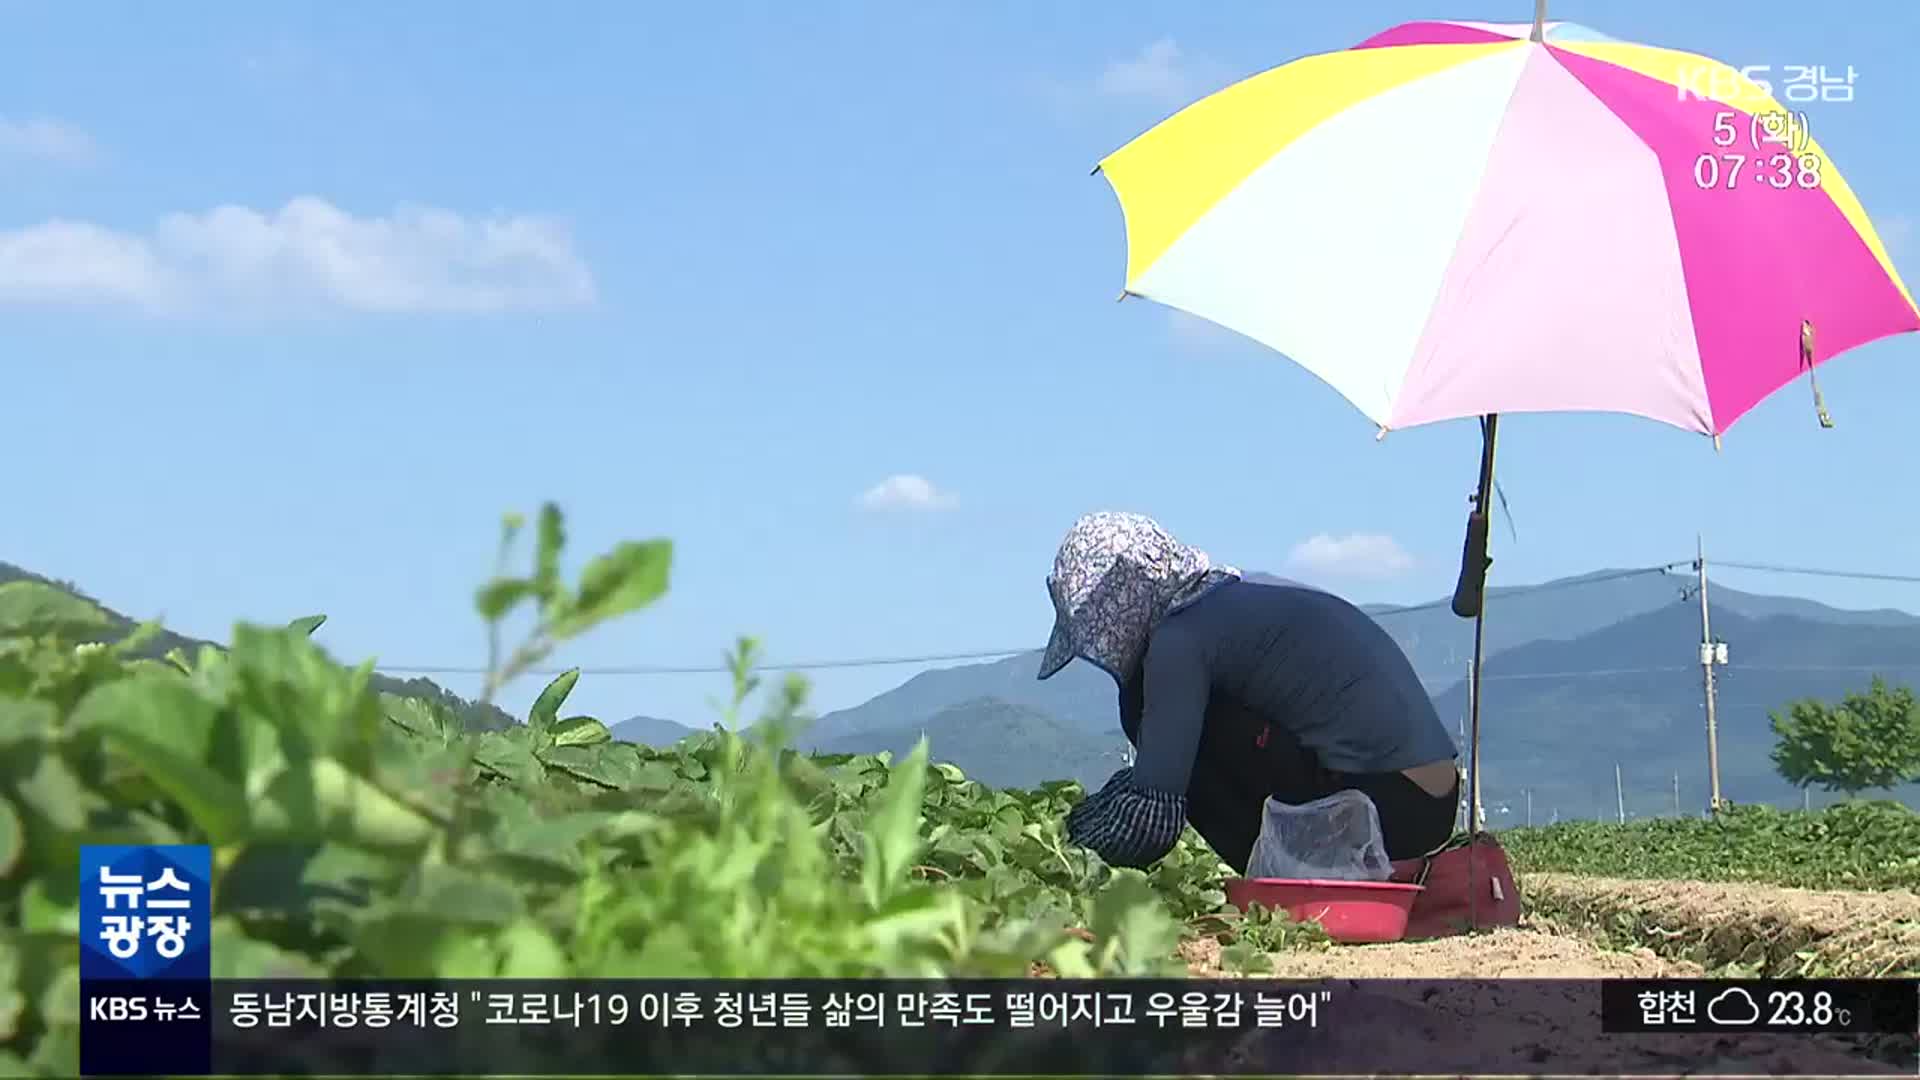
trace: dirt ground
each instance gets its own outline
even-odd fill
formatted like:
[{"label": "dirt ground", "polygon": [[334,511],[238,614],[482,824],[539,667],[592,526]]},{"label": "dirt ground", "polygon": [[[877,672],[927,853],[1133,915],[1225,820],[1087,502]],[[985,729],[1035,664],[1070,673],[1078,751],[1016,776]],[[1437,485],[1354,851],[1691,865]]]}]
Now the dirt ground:
[{"label": "dirt ground", "polygon": [[[1532,873],[1524,878],[1521,891],[1540,890],[1558,899],[1654,913],[1678,936],[1692,928],[1728,928],[1742,932],[1791,932],[1793,938],[1875,958],[1920,950],[1920,897],[1908,892],[1816,892],[1736,882],[1657,882]],[[1344,945],[1275,955],[1275,978],[1697,978],[1705,973],[1697,964],[1655,955],[1651,949],[1614,949],[1530,920],[1516,928],[1465,938],[1380,945]],[[1181,953],[1195,976],[1219,976],[1219,943],[1204,939],[1181,946]]]},{"label": "dirt ground", "polygon": [[[1425,942],[1335,946],[1320,950],[1276,953],[1274,977],[1286,979],[1479,979],[1490,978],[1551,979],[1698,977],[1702,972],[1697,966],[1663,960],[1647,950],[1628,952],[1603,949],[1571,937],[1523,926],[1472,937],[1457,937]],[[1182,953],[1194,976],[1220,977],[1219,944],[1210,938],[1184,943]]]},{"label": "dirt ground", "polygon": [[[1558,899],[1654,913],[1678,935],[1690,928],[1729,928],[1744,933],[1791,932],[1796,940],[1823,942],[1826,948],[1882,957],[1904,950],[1920,950],[1920,896],[1904,892],[1872,893],[1787,889],[1741,883],[1665,882],[1531,874],[1522,883],[1523,894],[1536,888]],[[1698,964],[1660,957],[1649,949],[1622,950],[1600,946],[1528,920],[1519,928],[1428,942],[1337,946],[1326,950],[1282,953],[1276,956],[1276,978],[1515,978],[1700,977],[1704,972]],[[1218,943],[1204,939],[1183,945],[1183,956],[1196,976],[1220,976]]]},{"label": "dirt ground", "polygon": [[[1274,978],[1313,980],[1427,979],[1504,980],[1461,984],[1456,991],[1432,991],[1416,1002],[1356,981],[1337,993],[1349,1004],[1311,1047],[1247,1047],[1248,1057],[1277,1056],[1297,1072],[1314,1072],[1301,1050],[1333,1063],[1367,1059],[1381,1075],[1547,1074],[1701,1076],[1820,1075],[1832,1076],[1917,1075],[1915,1063],[1889,1064],[1884,1050],[1843,1040],[1778,1036],[1606,1036],[1593,1029],[1591,985],[1517,981],[1701,977],[1702,967],[1642,949],[1613,949],[1530,919],[1517,928],[1428,942],[1336,946],[1276,954]],[[1627,881],[1552,876],[1522,881],[1564,901],[1592,901],[1600,911],[1659,911],[1658,923],[1677,927],[1676,935],[1759,932],[1819,943],[1823,949],[1869,949],[1877,959],[1920,944],[1920,898],[1910,894],[1815,892],[1738,884]],[[1186,942],[1181,953],[1196,977],[1223,978],[1217,942]]]},{"label": "dirt ground", "polygon": [[1863,892],[1806,890],[1746,883],[1618,879],[1556,874],[1530,874],[1521,880],[1523,894],[1531,889],[1571,890],[1614,897],[1636,906],[1653,905],[1697,921],[1783,919],[1806,925],[1825,934],[1840,933],[1865,924],[1920,920],[1920,895],[1906,891]]},{"label": "dirt ground", "polygon": [[1744,952],[1742,963],[1752,963],[1764,955],[1781,973],[1791,974],[1802,957],[1816,973],[1846,977],[1879,977],[1920,972],[1920,897],[1910,892],[1858,892],[1791,889],[1743,883],[1671,882],[1595,878],[1543,874],[1524,877],[1520,887],[1539,909],[1570,913],[1591,923],[1633,923],[1641,940],[1660,938],[1671,944],[1662,952],[1723,959]]}]

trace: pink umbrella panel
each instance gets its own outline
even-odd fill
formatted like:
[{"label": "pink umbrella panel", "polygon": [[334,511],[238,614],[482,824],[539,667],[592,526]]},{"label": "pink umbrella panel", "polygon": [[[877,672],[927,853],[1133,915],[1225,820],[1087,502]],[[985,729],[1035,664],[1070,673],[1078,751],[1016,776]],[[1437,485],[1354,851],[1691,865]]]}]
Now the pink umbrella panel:
[{"label": "pink umbrella panel", "polygon": [[1523,40],[1527,27],[1422,22],[1388,31],[1351,50],[1308,57],[1243,81],[1186,108],[1101,162],[1127,216],[1128,291],[1215,322],[1281,352],[1332,386],[1384,430],[1503,412],[1599,411],[1631,413],[1717,437],[1780,386],[1839,353],[1890,334],[1920,330],[1920,315],[1858,199],[1800,118],[1730,68],[1691,54],[1609,41],[1566,24],[1549,24],[1543,44]]}]

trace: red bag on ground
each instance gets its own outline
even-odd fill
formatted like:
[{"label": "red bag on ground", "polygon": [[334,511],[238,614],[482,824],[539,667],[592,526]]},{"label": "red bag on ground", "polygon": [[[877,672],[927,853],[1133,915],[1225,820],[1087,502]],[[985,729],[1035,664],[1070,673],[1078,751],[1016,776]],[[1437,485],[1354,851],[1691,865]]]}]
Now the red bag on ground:
[{"label": "red bag on ground", "polygon": [[1396,862],[1390,880],[1425,885],[1425,890],[1417,895],[1411,908],[1405,939],[1410,940],[1451,936],[1479,929],[1516,926],[1521,916],[1520,894],[1507,857],[1494,836],[1482,831],[1469,840],[1458,837],[1447,847],[1427,857]]}]

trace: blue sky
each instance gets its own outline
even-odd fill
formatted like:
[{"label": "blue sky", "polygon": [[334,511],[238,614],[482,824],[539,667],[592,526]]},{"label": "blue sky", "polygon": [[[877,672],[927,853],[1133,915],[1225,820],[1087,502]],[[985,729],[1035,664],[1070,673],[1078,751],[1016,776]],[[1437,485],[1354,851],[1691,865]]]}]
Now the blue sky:
[{"label": "blue sky", "polygon": [[[10,4],[0,16],[0,305],[7,329],[0,559],[78,582],[115,608],[220,639],[234,622],[328,613],[323,639],[341,658],[397,665],[475,665],[486,657],[470,594],[488,570],[498,514],[556,499],[570,514],[574,562],[623,538],[671,536],[679,551],[669,598],[556,658],[566,664],[706,665],[740,632],[759,634],[776,661],[1037,646],[1051,618],[1041,583],[1059,536],[1077,514],[1102,507],[1144,510],[1227,561],[1316,579],[1365,600],[1427,600],[1450,589],[1478,439],[1470,423],[1398,432],[1379,445],[1356,410],[1283,359],[1140,302],[1114,304],[1124,264],[1118,209],[1092,162],[1182,104],[1244,75],[1420,17],[1524,20],[1531,4],[1037,4],[965,4],[464,4],[88,5]],[[1501,470],[1520,535],[1496,534],[1498,583],[1689,558],[1697,530],[1725,558],[1909,572],[1920,517],[1907,478],[1920,341],[1875,343],[1824,369],[1821,384],[1838,428],[1820,431],[1805,384],[1782,391],[1733,428],[1718,456],[1704,439],[1628,417],[1511,417],[1503,427]],[[1862,2],[1838,20],[1799,3],[1563,2],[1552,13],[1629,39],[1705,52],[1735,65],[1855,67],[1856,100],[1809,107],[1813,124],[1915,281],[1920,166],[1908,45],[1920,35],[1920,7]],[[704,723],[718,677],[585,678],[574,703],[611,719],[642,712]],[[1722,575],[1728,583],[1865,606],[1920,607],[1914,589]],[[912,673],[896,668],[820,675],[817,705],[849,706]],[[511,688],[503,703],[523,709],[538,679]],[[860,503],[877,486],[899,497],[877,510]]]}]

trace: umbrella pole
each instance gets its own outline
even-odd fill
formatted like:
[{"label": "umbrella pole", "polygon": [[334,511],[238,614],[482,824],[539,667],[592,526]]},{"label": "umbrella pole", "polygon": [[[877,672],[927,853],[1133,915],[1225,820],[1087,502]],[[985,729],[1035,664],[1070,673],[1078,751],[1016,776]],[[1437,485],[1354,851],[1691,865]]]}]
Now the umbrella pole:
[{"label": "umbrella pole", "polygon": [[[1477,849],[1472,843],[1482,828],[1476,814],[1481,801],[1479,778],[1481,690],[1484,649],[1484,609],[1487,572],[1491,564],[1488,548],[1498,414],[1488,414],[1481,419],[1483,442],[1478,481],[1469,516],[1461,570],[1451,607],[1457,616],[1475,620],[1473,657],[1469,689],[1468,805],[1469,837],[1468,864],[1469,880],[1477,883]],[[1470,926],[1478,928],[1477,914],[1478,884],[1470,889]]]}]

